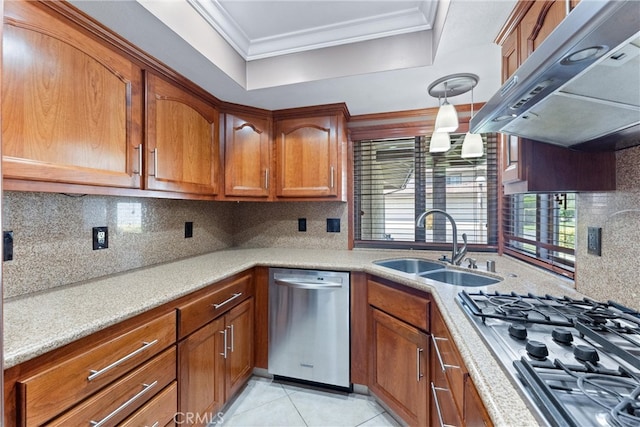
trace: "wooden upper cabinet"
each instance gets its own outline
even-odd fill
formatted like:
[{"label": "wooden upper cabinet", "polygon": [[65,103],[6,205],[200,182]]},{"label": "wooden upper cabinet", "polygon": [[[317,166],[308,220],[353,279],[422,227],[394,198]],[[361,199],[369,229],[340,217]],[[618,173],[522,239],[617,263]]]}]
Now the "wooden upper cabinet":
[{"label": "wooden upper cabinet", "polygon": [[140,68],[114,50],[90,37],[56,16],[47,12],[46,7],[36,2],[5,2],[3,37],[2,91],[2,144],[4,177],[22,180],[135,188],[141,185],[140,171],[142,107],[142,73]]},{"label": "wooden upper cabinet", "polygon": [[225,196],[248,197],[256,197],[265,198],[270,196],[273,185],[272,166],[271,122],[268,118],[239,114],[235,115],[227,113],[225,121],[224,138],[224,158]]},{"label": "wooden upper cabinet", "polygon": [[326,197],[335,199],[339,194],[342,176],[342,168],[339,162],[342,150],[338,126],[338,116],[329,116],[283,119],[276,121],[277,185],[277,196],[285,198]]},{"label": "wooden upper cabinet", "polygon": [[196,95],[151,73],[147,73],[146,86],[147,117],[146,128],[146,189],[210,195],[218,194],[219,153],[218,140],[219,113],[215,108]]}]

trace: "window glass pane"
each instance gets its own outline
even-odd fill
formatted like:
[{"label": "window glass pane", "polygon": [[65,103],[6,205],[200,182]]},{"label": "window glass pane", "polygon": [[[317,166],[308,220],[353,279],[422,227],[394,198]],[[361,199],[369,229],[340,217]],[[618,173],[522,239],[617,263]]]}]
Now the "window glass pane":
[{"label": "window glass pane", "polygon": [[[367,241],[444,243],[452,241],[452,226],[444,215],[434,214],[426,216],[425,228],[416,228],[415,221],[420,214],[429,209],[441,209],[450,214],[456,221],[458,232],[458,242],[462,242],[461,233],[468,235],[468,243],[484,245],[495,245],[497,238],[496,222],[497,170],[496,139],[494,134],[491,138],[485,137],[485,155],[477,159],[462,159],[460,155],[463,135],[452,135],[452,149],[445,153],[432,154],[428,152],[429,138],[422,137],[398,139],[357,141],[354,145],[355,240],[356,244]],[[494,202],[488,203],[491,192]]]}]

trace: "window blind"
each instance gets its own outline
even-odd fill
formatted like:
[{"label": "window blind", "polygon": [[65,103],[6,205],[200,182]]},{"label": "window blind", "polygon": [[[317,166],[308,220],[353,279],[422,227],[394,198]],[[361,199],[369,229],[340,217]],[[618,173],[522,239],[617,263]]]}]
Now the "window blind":
[{"label": "window blind", "polygon": [[475,159],[464,159],[460,157],[462,142],[465,134],[451,134],[452,147],[447,153],[429,153],[429,137],[421,137],[356,141],[354,145],[354,245],[361,247],[425,247],[441,248],[446,241],[450,246],[452,239],[451,223],[441,214],[427,216],[424,228],[416,228],[415,220],[423,211],[430,209],[441,209],[452,215],[457,224],[459,243],[463,232],[467,234],[469,244],[487,248],[497,246],[497,144],[495,134],[483,135],[485,156]]},{"label": "window blind", "polygon": [[575,200],[575,194],[569,193],[559,194],[521,194],[505,196],[503,216],[503,235],[506,253],[529,261],[571,278],[574,276],[575,256],[575,233],[576,229]]}]

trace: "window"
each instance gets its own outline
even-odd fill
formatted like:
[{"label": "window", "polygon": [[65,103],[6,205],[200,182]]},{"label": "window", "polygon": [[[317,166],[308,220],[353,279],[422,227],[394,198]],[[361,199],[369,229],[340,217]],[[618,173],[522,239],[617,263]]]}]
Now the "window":
[{"label": "window", "polygon": [[560,274],[573,278],[575,258],[575,231],[576,227],[575,202],[575,194],[563,193],[561,194],[521,194],[505,196],[505,209],[503,215],[503,236],[505,244],[505,252],[509,254],[545,267]]},{"label": "window", "polygon": [[354,246],[359,247],[436,248],[451,247],[452,226],[445,216],[436,214],[427,216],[424,228],[416,228],[415,221],[420,214],[429,209],[441,209],[451,214],[457,223],[459,243],[463,232],[467,235],[469,244],[476,249],[497,248],[497,147],[496,138],[493,134],[483,136],[486,155],[477,159],[461,159],[460,154],[464,134],[452,134],[452,148],[446,153],[428,153],[429,137],[423,137],[356,141],[354,145]]}]

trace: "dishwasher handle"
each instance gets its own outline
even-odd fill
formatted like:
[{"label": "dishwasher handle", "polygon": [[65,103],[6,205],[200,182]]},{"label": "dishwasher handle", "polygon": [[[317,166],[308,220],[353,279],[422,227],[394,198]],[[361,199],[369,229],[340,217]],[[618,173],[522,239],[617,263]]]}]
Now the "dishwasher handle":
[{"label": "dishwasher handle", "polygon": [[293,288],[306,289],[317,289],[338,288],[342,288],[342,283],[330,282],[324,282],[320,283],[302,280],[295,279],[291,280],[283,279],[274,279],[275,284],[289,287]]}]

